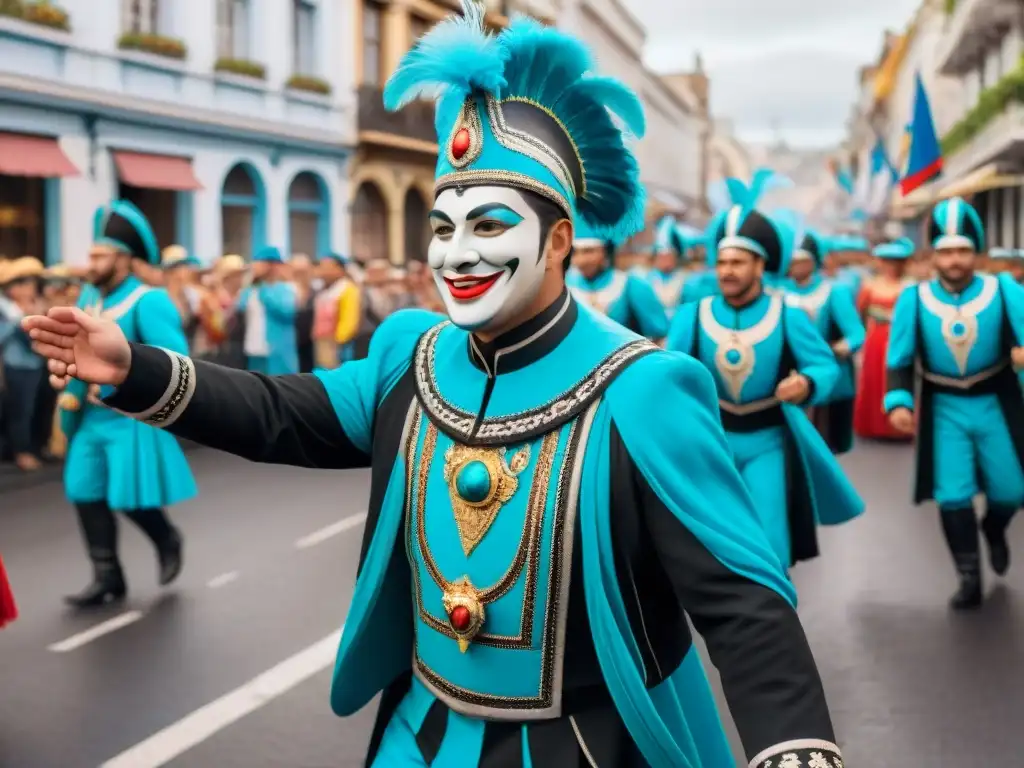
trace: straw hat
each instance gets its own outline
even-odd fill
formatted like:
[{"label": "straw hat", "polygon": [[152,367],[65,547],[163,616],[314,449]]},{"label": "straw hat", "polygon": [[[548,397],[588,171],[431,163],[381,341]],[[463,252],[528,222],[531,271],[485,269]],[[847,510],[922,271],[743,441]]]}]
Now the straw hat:
[{"label": "straw hat", "polygon": [[6,263],[6,268],[0,276],[0,284],[7,284],[22,279],[36,277],[41,277],[45,271],[43,265],[37,258],[29,256],[25,256]]},{"label": "straw hat", "polygon": [[228,254],[219,259],[214,269],[217,274],[222,275],[234,274],[246,271],[247,265],[245,261],[240,255],[234,254]]}]

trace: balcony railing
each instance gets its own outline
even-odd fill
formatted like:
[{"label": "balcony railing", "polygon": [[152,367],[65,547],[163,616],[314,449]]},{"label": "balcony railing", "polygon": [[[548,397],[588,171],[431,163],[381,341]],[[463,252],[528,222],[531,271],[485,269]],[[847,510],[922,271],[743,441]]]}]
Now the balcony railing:
[{"label": "balcony railing", "polygon": [[434,127],[434,105],[430,102],[418,101],[408,105],[398,112],[389,112],[384,108],[381,89],[376,86],[366,85],[360,87],[358,95],[358,127],[360,131],[374,131],[433,143],[437,142]]}]

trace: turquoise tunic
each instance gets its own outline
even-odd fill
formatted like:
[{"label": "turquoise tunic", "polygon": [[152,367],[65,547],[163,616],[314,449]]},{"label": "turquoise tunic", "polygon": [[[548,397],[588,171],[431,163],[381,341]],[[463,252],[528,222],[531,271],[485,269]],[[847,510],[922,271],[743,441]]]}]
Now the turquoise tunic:
[{"label": "turquoise tunic", "polygon": [[840,373],[833,354],[804,311],[785,306],[783,299],[763,294],[747,306],[736,310],[721,297],[710,297],[683,307],[674,320],[665,348],[693,354],[713,373],[726,432],[738,467],[754,499],[756,512],[781,564],[786,565],[818,555],[814,526],[841,524],[861,514],[865,506],[826,445],[800,407],[777,401],[774,394],[779,381],[795,369],[808,378],[814,387],[809,405],[827,403]]},{"label": "turquoise tunic", "polygon": [[[530,721],[559,716],[570,561],[581,560],[586,609],[601,670],[618,712],[647,762],[658,768],[694,768],[733,765],[708,684],[694,650],[662,684],[648,689],[616,576],[610,522],[609,443],[613,422],[639,470],[681,523],[728,568],[793,600],[792,588],[767,545],[717,425],[713,385],[705,372],[687,357],[663,352],[582,306],[577,321],[555,349],[528,366],[490,379],[471,359],[469,334],[424,312],[402,311],[388,319],[375,334],[368,359],[319,374],[346,434],[360,450],[371,452],[376,411],[412,364],[418,393],[406,417],[402,444],[369,539],[335,667],[331,704],[339,715],[356,711],[411,665],[415,682],[390,722],[376,765],[404,765],[402,758],[435,700],[449,707],[448,734],[438,759],[456,749],[462,765],[476,765],[486,720],[519,720],[526,741]],[[484,625],[463,654],[449,620],[451,596],[467,583],[488,595]],[[477,540],[478,524],[465,508],[490,493],[503,501],[483,537]],[[672,430],[650,430],[647,409],[655,400],[675,419]],[[408,558],[413,580],[413,627],[408,631],[408,583],[397,558]],[[480,423],[473,417],[485,396],[486,416]],[[593,387],[608,387],[595,400]],[[486,476],[502,479],[494,489]]]},{"label": "turquoise tunic", "polygon": [[[859,351],[864,343],[866,332],[857,310],[854,296],[847,286],[815,273],[807,283],[801,285],[792,280],[786,280],[785,287],[787,305],[805,310],[824,340],[831,344],[844,340],[851,356]],[[828,400],[832,401],[853,399],[855,392],[855,372],[851,358],[840,361],[841,373]]]},{"label": "turquoise tunic", "polygon": [[[196,495],[197,489],[190,468],[179,444],[171,434],[122,415],[104,406],[90,402],[85,384],[77,380],[71,382],[66,392],[80,406],[75,410],[61,409],[61,426],[69,441],[64,477],[67,498],[74,503],[106,501],[112,509],[122,511],[162,507],[188,500]],[[107,296],[102,296],[93,285],[83,289],[78,306],[90,312],[115,320],[130,341],[147,343],[187,355],[188,348],[178,311],[165,290],[150,288],[134,277],[129,277]]]},{"label": "turquoise tunic", "polygon": [[628,329],[652,340],[664,339],[668,331],[668,317],[657,294],[646,280],[636,274],[614,269],[606,269],[592,279],[588,279],[577,271],[570,271],[566,278],[567,285],[578,300],[597,310]]},{"label": "turquoise tunic", "polygon": [[[1024,504],[1024,411],[1020,410],[1020,391],[1013,386],[1008,349],[1024,340],[1024,290],[1008,276],[977,275],[959,296],[951,294],[937,279],[904,289],[895,305],[887,358],[891,384],[883,403],[887,413],[899,407],[914,409],[913,368],[920,361],[924,377],[920,418],[922,434],[918,442],[918,472],[915,501],[933,499],[945,510],[971,508],[974,496],[984,491],[992,503],[1012,508]],[[1024,379],[1024,373],[1017,373],[1018,382]]]},{"label": "turquoise tunic", "polygon": [[669,322],[682,301],[686,283],[690,274],[680,268],[666,273],[658,270],[652,269],[647,272],[645,277],[664,309]]},{"label": "turquoise tunic", "polygon": [[239,297],[237,307],[244,312],[252,292],[256,291],[263,305],[266,319],[266,336],[269,353],[267,357],[248,357],[248,369],[268,375],[279,375],[298,372],[299,368],[295,321],[296,307],[296,295],[294,285],[283,282],[276,283],[264,283],[246,288]]},{"label": "turquoise tunic", "polygon": [[716,273],[712,268],[693,273],[687,279],[682,298],[682,303],[691,303],[710,296],[716,296],[720,292]]}]

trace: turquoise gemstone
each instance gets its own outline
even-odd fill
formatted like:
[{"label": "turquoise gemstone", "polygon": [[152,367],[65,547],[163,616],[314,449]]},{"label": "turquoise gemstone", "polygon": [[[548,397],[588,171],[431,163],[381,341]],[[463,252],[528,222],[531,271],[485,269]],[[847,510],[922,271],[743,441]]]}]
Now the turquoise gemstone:
[{"label": "turquoise gemstone", "polygon": [[456,491],[461,498],[471,503],[480,503],[486,500],[490,492],[492,480],[488,468],[482,461],[475,460],[468,463],[459,470],[456,479]]},{"label": "turquoise gemstone", "polygon": [[958,337],[964,335],[966,329],[962,322],[955,322],[952,327],[953,334]]},{"label": "turquoise gemstone", "polygon": [[729,349],[726,354],[726,359],[729,363],[734,365],[741,361],[741,354],[739,350],[735,349]]}]

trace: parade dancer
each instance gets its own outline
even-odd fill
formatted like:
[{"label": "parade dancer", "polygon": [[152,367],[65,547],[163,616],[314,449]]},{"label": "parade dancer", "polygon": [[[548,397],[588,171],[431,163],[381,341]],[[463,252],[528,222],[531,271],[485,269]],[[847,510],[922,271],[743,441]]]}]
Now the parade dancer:
[{"label": "parade dancer", "polygon": [[[962,199],[954,198],[937,204],[930,217],[929,232],[937,278],[906,289],[896,303],[887,356],[889,383],[884,405],[895,429],[910,434],[917,420],[915,504],[934,499],[938,504],[942,527],[961,582],[950,603],[955,610],[980,607],[983,595],[977,522],[972,499],[984,492],[988,507],[981,523],[993,570],[1002,576],[1010,564],[1005,528],[1024,501],[1024,401],[1016,372],[1024,367],[1024,289],[1008,276],[976,275],[975,258],[984,251],[984,228],[977,211]],[[915,379],[921,391],[915,403]]]},{"label": "parade dancer", "polygon": [[688,245],[681,229],[672,216],[665,216],[657,222],[654,235],[652,268],[648,271],[646,278],[664,309],[669,322],[681,302],[684,288],[688,276],[683,266]]},{"label": "parade dancer", "polygon": [[892,242],[880,244],[874,248],[873,253],[878,265],[878,274],[865,282],[858,296],[858,310],[866,320],[866,333],[856,393],[854,412],[854,432],[860,438],[904,441],[911,437],[896,430],[890,423],[884,408],[886,389],[887,354],[893,310],[899,295],[911,282],[905,275],[906,262],[914,252],[913,243],[906,238]]},{"label": "parade dancer", "polygon": [[[108,402],[181,434],[254,459],[327,468],[372,466],[370,505],[356,586],[335,669],[331,703],[338,714],[353,714],[383,691],[367,764],[381,768],[439,765],[487,768],[648,765],[657,768],[717,768],[734,764],[687,626],[687,614],[709,647],[752,766],[766,768],[786,761],[838,768],[841,763],[818,673],[794,609],[792,586],[766,543],[720,428],[711,379],[695,360],[664,352],[578,302],[564,287],[576,216],[605,241],[635,230],[644,205],[637,164],[623,135],[623,126],[640,136],[645,119],[638,98],[622,84],[596,75],[588,50],[564,33],[519,16],[498,36],[487,36],[478,4],[466,1],[462,16],[440,23],[407,53],[384,91],[390,110],[428,94],[440,95],[436,126],[440,145],[428,257],[452,320],[418,310],[398,311],[378,328],[368,358],[314,375],[265,377],[192,361],[181,355],[127,342],[115,327],[70,309],[25,321],[56,377],[77,376],[117,387]],[[672,420],[653,424],[649,409],[654,402]]]},{"label": "parade dancer", "polygon": [[826,254],[824,242],[813,232],[807,230],[799,247],[794,252],[785,289],[786,303],[807,313],[833,351],[840,365],[840,375],[826,403],[813,408],[809,416],[835,455],[847,452],[853,447],[853,423],[855,384],[855,374],[852,357],[859,351],[865,340],[865,330],[858,313],[853,295],[848,288],[823,277],[820,271]]},{"label": "parade dancer", "polygon": [[614,267],[615,241],[598,235],[586,220],[580,220],[576,222],[572,259],[572,270],[566,277],[567,284],[576,298],[632,331],[656,341],[664,339],[668,330],[668,320],[665,310],[650,283],[637,273],[624,271]]},{"label": "parade dancer", "polygon": [[786,241],[792,236],[754,208],[767,174],[759,170],[747,191],[738,180],[733,188],[734,206],[715,218],[716,269],[721,295],[683,306],[675,317],[665,348],[685,352],[700,360],[715,376],[722,421],[736,464],[754,499],[754,509],[780,563],[785,567],[819,555],[816,526],[844,523],[863,512],[863,504],[802,408],[826,404],[841,373],[835,357],[805,312],[785,305],[783,297],[766,295],[761,282],[763,273],[784,274],[792,252]]},{"label": "parade dancer", "polygon": [[[72,381],[59,398],[62,429],[69,441],[64,477],[67,497],[75,506],[94,574],[93,581],[81,592],[65,599],[72,607],[90,607],[125,598],[126,586],[118,556],[116,510],[131,519],[155,545],[159,561],[159,583],[165,586],[177,578],[182,566],[182,536],[167,518],[163,508],[196,496],[196,487],[188,464],[174,436],[125,416],[99,403],[96,391],[81,381]],[[164,348],[177,355],[189,353],[177,308],[163,289],[153,289],[133,275],[134,261],[159,264],[159,254],[152,229],[143,214],[129,202],[117,201],[95,212],[94,242],[90,252],[90,284],[84,287],[77,306],[89,317],[105,319],[129,340]]]}]

